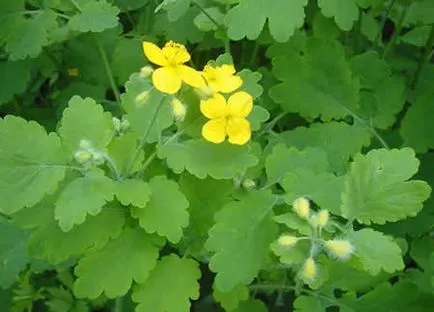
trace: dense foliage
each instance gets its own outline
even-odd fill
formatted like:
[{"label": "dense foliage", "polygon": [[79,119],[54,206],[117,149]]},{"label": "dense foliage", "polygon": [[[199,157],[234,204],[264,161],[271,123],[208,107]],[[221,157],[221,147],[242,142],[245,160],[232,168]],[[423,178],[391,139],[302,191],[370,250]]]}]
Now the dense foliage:
[{"label": "dense foliage", "polygon": [[226,311],[249,312],[280,311],[317,312],[324,311],[363,312],[368,311],[429,312],[434,305],[434,205],[430,185],[434,185],[434,62],[434,0],[0,0],[0,247],[0,311],[84,312],[88,311],[143,312]]}]

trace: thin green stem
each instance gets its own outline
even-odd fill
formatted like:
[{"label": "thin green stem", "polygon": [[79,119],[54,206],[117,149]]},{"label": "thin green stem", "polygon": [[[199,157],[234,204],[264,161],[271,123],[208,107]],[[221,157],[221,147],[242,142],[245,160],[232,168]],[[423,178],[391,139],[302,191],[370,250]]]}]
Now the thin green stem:
[{"label": "thin green stem", "polygon": [[124,297],[119,297],[115,299],[115,303],[113,312],[122,312],[123,310],[123,303]]},{"label": "thin green stem", "polygon": [[81,12],[83,11],[81,7],[76,1],[77,0],[70,0],[72,4],[76,7],[77,10]]},{"label": "thin green stem", "polygon": [[393,49],[395,46],[400,34],[405,20],[409,11],[409,7],[405,7],[402,12],[399,19],[395,29],[392,36],[387,45],[383,53],[383,59],[385,59]]},{"label": "thin green stem", "polygon": [[411,85],[413,89],[416,87],[419,81],[421,74],[433,55],[434,39],[434,24],[433,26],[432,24],[431,29],[426,45],[425,45],[422,57],[419,63],[413,80]]},{"label": "thin green stem", "polygon": [[115,81],[114,76],[109,63],[107,55],[103,46],[100,39],[96,36],[95,36],[97,44],[106,72],[108,78],[113,92],[117,103],[120,105],[121,101],[120,93]]},{"label": "thin green stem", "polygon": [[272,120],[264,125],[262,130],[255,136],[257,138],[263,135],[273,128],[277,123],[279,121],[289,113],[287,112],[283,112],[278,115]]},{"label": "thin green stem", "polygon": [[255,40],[254,45],[254,47],[250,57],[249,66],[252,67],[255,65],[257,56],[258,56],[260,46]]},{"label": "thin green stem", "polygon": [[397,0],[392,0],[384,13],[382,17],[379,30],[374,42],[375,45],[379,46],[381,41],[383,29],[384,29],[386,22],[393,7],[396,1]]},{"label": "thin green stem", "polygon": [[147,137],[148,137],[155,122],[163,104],[165,102],[164,100],[160,100],[160,101],[155,109],[150,122],[143,135],[138,146],[135,151],[132,158],[131,159],[130,163],[126,172],[127,176],[130,173],[142,149],[146,142]]}]

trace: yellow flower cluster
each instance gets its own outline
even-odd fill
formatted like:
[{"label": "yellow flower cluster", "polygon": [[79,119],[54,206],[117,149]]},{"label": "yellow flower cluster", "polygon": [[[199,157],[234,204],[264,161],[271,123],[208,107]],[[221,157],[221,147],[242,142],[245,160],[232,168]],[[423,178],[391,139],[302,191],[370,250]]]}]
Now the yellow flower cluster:
[{"label": "yellow flower cluster", "polygon": [[[183,82],[209,95],[209,98],[201,100],[200,109],[203,115],[209,119],[202,128],[202,135],[207,141],[218,144],[224,142],[227,136],[231,144],[243,145],[251,139],[251,130],[250,123],[246,118],[253,109],[253,99],[251,95],[243,91],[236,92],[227,99],[221,94],[235,92],[243,83],[241,78],[235,75],[235,69],[233,65],[226,65],[216,66],[206,65],[202,72],[185,65],[191,57],[184,45],[169,41],[162,49],[150,42],[143,42],[144,53],[150,62],[160,66],[159,68],[152,72],[152,81],[155,88],[163,93],[174,94],[180,90]],[[179,111],[180,107],[178,104],[175,108]]]}]

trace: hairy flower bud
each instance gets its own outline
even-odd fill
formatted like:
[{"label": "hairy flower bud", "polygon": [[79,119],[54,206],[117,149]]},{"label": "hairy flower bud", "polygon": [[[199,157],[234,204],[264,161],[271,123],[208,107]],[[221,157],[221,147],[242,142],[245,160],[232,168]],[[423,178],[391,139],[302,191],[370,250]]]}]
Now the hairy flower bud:
[{"label": "hairy flower bud", "polygon": [[121,120],[120,122],[119,118],[115,117],[112,117],[112,121],[114,128],[116,132],[121,132]]},{"label": "hairy flower bud", "polygon": [[325,245],[329,253],[333,256],[340,259],[344,260],[349,258],[353,252],[354,251],[354,247],[348,240],[338,239],[332,239],[334,240],[329,240],[325,242]]},{"label": "hairy flower bud", "polygon": [[256,185],[255,181],[251,179],[244,179],[242,183],[243,187],[246,189],[253,189]]},{"label": "hairy flower bud", "polygon": [[130,126],[130,122],[126,119],[123,119],[121,123],[121,132],[123,132],[127,130]]},{"label": "hairy flower bud", "polygon": [[295,245],[297,243],[298,239],[297,237],[290,235],[281,235],[278,240],[278,244],[284,247],[291,247]]},{"label": "hairy flower bud", "polygon": [[145,66],[141,68],[140,73],[140,77],[143,78],[148,78],[153,72],[154,71],[152,67],[150,66]]},{"label": "hairy flower bud", "polygon": [[318,226],[321,228],[325,227],[325,226],[328,222],[329,218],[329,214],[328,210],[322,210],[317,214],[318,218]]},{"label": "hairy flower bud", "polygon": [[174,116],[177,121],[183,121],[185,117],[187,111],[186,107],[179,99],[175,98],[171,101],[172,112]]},{"label": "hairy flower bud", "polygon": [[306,219],[309,217],[310,209],[310,205],[309,200],[303,197],[301,197],[294,200],[293,204],[293,208],[296,213],[302,218]]},{"label": "hairy flower bud", "polygon": [[305,262],[302,269],[302,276],[305,280],[310,281],[314,280],[317,273],[317,266],[315,262],[312,257],[309,257]]},{"label": "hairy flower bud", "polygon": [[84,150],[80,150],[74,153],[74,157],[77,162],[77,163],[82,164],[88,163],[93,157],[92,153],[89,152]]},{"label": "hairy flower bud", "polygon": [[91,150],[92,146],[91,142],[85,139],[81,139],[79,145],[80,149],[88,151]]},{"label": "hairy flower bud", "polygon": [[145,104],[149,98],[149,91],[144,91],[140,93],[135,97],[135,103],[137,107],[139,107]]}]

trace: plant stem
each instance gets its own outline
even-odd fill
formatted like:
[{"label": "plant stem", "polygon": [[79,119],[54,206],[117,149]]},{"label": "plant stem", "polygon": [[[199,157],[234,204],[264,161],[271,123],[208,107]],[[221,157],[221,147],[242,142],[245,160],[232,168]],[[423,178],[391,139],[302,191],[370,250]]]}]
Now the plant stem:
[{"label": "plant stem", "polygon": [[252,67],[255,65],[256,59],[257,58],[260,46],[255,40],[253,51],[252,51],[249,63],[249,66]]},{"label": "plant stem", "polygon": [[407,15],[409,11],[409,7],[405,7],[401,13],[401,15],[394,31],[392,37],[388,43],[383,53],[383,58],[384,60],[393,49],[400,34],[402,29],[403,24]]},{"label": "plant stem", "polygon": [[120,105],[121,101],[120,93],[115,81],[110,65],[108,61],[107,55],[102,44],[100,39],[96,36],[95,36],[98,48],[99,51],[105,68],[108,79],[115,97],[117,103]]},{"label": "plant stem", "polygon": [[115,304],[113,312],[122,312],[123,308],[123,301],[124,297],[119,297],[115,299]]},{"label": "plant stem", "polygon": [[427,65],[431,58],[433,54],[434,38],[434,24],[433,26],[432,24],[431,29],[426,45],[425,45],[422,57],[419,63],[413,80],[411,86],[414,89],[418,83],[422,72],[423,72],[424,67]]},{"label": "plant stem", "polygon": [[396,1],[397,0],[392,0],[384,13],[381,21],[379,30],[374,42],[375,45],[379,46],[380,44],[381,39],[383,30],[390,13]]}]

